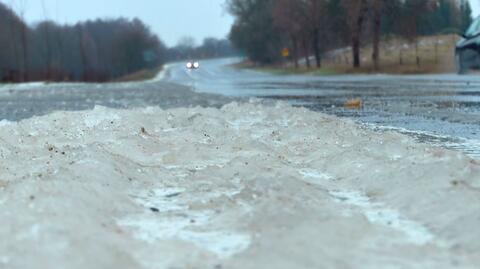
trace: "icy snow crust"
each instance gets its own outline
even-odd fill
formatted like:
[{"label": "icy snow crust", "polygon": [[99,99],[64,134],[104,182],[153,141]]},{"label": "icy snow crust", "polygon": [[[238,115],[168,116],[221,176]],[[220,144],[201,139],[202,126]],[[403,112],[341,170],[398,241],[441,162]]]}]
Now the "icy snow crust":
[{"label": "icy snow crust", "polygon": [[391,132],[379,134],[348,121],[279,103],[271,106],[253,102],[242,104],[233,103],[220,108],[197,108],[117,110],[98,107],[88,112],[60,112],[15,123],[0,122],[0,243],[0,268],[335,268],[478,268],[480,258],[480,163],[459,153],[418,144],[409,137]]}]

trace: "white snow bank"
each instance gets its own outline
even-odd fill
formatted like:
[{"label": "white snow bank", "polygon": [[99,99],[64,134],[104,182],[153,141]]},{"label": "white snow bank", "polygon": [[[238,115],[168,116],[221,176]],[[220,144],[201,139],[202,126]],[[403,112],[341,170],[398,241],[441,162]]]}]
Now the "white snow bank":
[{"label": "white snow bank", "polygon": [[115,110],[99,107],[87,112],[61,112],[16,123],[0,122],[0,239],[0,268],[306,268],[452,268],[475,268],[480,262],[480,164],[460,153],[418,144],[408,137],[391,132],[379,135],[351,122],[279,103],[272,107],[255,103],[243,104],[233,103],[220,109],[203,108]]},{"label": "white snow bank", "polygon": [[64,88],[73,89],[84,86],[88,86],[90,88],[103,88],[107,85],[114,86],[117,88],[126,88],[133,87],[141,83],[156,83],[162,81],[164,81],[168,71],[172,65],[166,64],[158,73],[157,75],[150,79],[142,81],[111,82],[101,83],[79,82],[54,82],[40,81],[34,82],[12,83],[0,83],[0,93],[12,91],[26,91],[37,90],[41,89],[50,90],[56,88]]},{"label": "white snow bank", "polygon": [[404,218],[395,210],[386,208],[380,203],[372,203],[369,198],[356,191],[330,191],[330,194],[340,202],[352,205],[359,207],[370,222],[379,224],[397,229],[407,235],[412,243],[423,245],[432,242],[434,239],[434,235],[428,231],[428,228],[418,223]]}]

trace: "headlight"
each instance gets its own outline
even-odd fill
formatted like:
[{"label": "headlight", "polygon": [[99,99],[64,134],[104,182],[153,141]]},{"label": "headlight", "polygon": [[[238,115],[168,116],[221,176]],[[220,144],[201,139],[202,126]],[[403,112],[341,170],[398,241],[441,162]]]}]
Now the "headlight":
[{"label": "headlight", "polygon": [[200,65],[198,62],[194,62],[193,65],[194,68],[197,69],[201,66]]},{"label": "headlight", "polygon": [[186,65],[186,68],[191,69],[193,66],[194,65],[190,62],[189,61]]}]

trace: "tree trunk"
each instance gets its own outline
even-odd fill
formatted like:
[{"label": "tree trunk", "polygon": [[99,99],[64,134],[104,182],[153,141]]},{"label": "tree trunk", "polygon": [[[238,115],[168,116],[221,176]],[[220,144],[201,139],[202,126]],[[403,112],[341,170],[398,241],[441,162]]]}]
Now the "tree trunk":
[{"label": "tree trunk", "polygon": [[307,38],[303,38],[302,41],[302,45],[305,52],[305,59],[307,68],[311,68],[310,57],[309,59],[310,54],[307,40],[305,39]]},{"label": "tree trunk", "polygon": [[352,43],[353,63],[353,67],[355,68],[359,68],[361,64],[360,61],[360,38],[365,14],[367,10],[367,8],[366,4],[364,0],[361,0],[357,16],[352,34]]},{"label": "tree trunk", "polygon": [[355,68],[359,68],[360,66],[360,43],[359,36],[356,34],[354,34],[352,38],[352,44],[353,62],[353,67]]},{"label": "tree trunk", "polygon": [[10,24],[10,28],[11,34],[10,38],[13,51],[14,55],[15,67],[13,66],[10,67],[10,71],[14,71],[11,78],[12,82],[20,82],[17,80],[21,80],[21,79],[18,75],[19,71],[21,70],[20,66],[20,62],[18,52],[17,39],[15,33],[15,24],[14,19],[15,18],[11,17]]},{"label": "tree trunk", "polygon": [[416,64],[419,69],[420,66],[420,58],[418,54],[418,40],[416,40],[415,43],[415,50],[416,60]]},{"label": "tree trunk", "polygon": [[293,55],[295,67],[297,69],[299,68],[298,51],[298,44],[297,37],[294,35],[292,35],[293,50]]},{"label": "tree trunk", "polygon": [[51,80],[51,57],[51,52],[50,39],[48,27],[49,26],[45,26],[45,33],[44,31],[45,36],[46,56],[45,62],[46,66],[46,80],[49,81]]},{"label": "tree trunk", "polygon": [[82,71],[81,80],[86,81],[87,81],[87,64],[86,53],[84,43],[83,29],[79,25],[78,30],[79,42],[80,52],[80,56],[82,68]]},{"label": "tree trunk", "polygon": [[379,59],[380,58],[379,51],[380,41],[381,19],[381,3],[379,0],[375,0],[374,2],[373,27],[373,49],[372,58],[375,70],[379,70]]},{"label": "tree trunk", "polygon": [[317,28],[316,27],[313,31],[313,46],[315,57],[316,62],[316,66],[317,68],[321,68],[321,57],[320,53],[319,34],[319,29]]},{"label": "tree trunk", "polygon": [[27,34],[27,26],[24,24],[22,27],[22,38],[23,62],[23,70],[24,72],[23,77],[24,81],[29,81],[29,70],[28,53]]},{"label": "tree trunk", "polygon": [[63,81],[65,80],[64,58],[64,50],[63,45],[62,34],[61,34],[57,32],[56,34],[56,38],[57,46],[59,51],[57,52],[58,54],[58,70],[56,70],[60,73],[56,75],[61,77],[56,78],[59,79]]},{"label": "tree trunk", "polygon": [[[51,76],[51,64],[52,58],[51,60],[52,55],[50,39],[49,32],[49,26],[47,23],[44,27],[45,42],[46,50],[46,57],[45,61],[46,67],[46,80],[50,82]],[[45,21],[48,21],[46,9],[44,0],[42,0],[41,2],[44,18],[45,16]]]}]

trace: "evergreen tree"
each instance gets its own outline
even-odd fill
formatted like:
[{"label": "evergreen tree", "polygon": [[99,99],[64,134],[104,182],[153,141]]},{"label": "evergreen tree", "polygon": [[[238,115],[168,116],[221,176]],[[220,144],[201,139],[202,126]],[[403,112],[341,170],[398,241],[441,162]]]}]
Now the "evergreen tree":
[{"label": "evergreen tree", "polygon": [[472,10],[470,4],[468,0],[464,0],[461,2],[460,9],[460,30],[463,32],[465,32],[468,28],[472,22],[473,18],[472,17]]},{"label": "evergreen tree", "polygon": [[401,19],[403,4],[403,0],[392,0],[388,1],[385,1],[384,6],[385,4],[384,11],[382,17],[381,32],[383,36],[395,34],[399,33],[399,27]]},{"label": "evergreen tree", "polygon": [[330,0],[327,4],[327,13],[329,17],[328,20],[329,24],[328,28],[329,28],[327,32],[331,35],[330,40],[332,41],[332,45],[337,46],[345,45],[349,43],[349,27],[347,23],[346,12],[342,4],[342,0]]},{"label": "evergreen tree", "polygon": [[284,37],[280,31],[274,26],[272,12],[276,0],[230,0],[226,3],[230,13],[234,15],[237,19],[230,32],[230,39],[235,47],[245,52],[252,61],[260,63],[273,63],[278,61],[281,56],[280,54],[282,47]]}]

